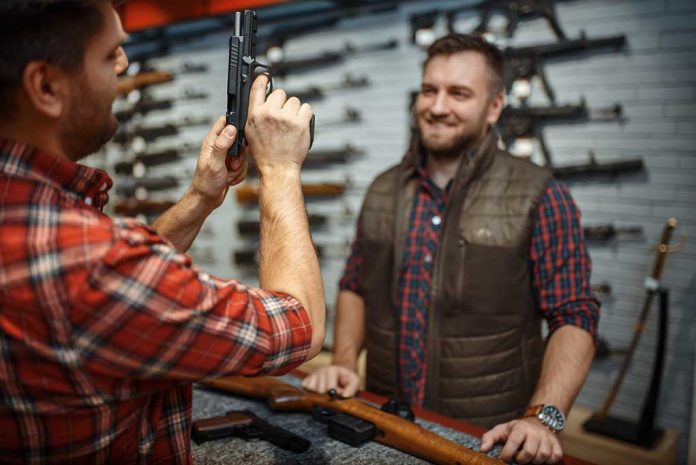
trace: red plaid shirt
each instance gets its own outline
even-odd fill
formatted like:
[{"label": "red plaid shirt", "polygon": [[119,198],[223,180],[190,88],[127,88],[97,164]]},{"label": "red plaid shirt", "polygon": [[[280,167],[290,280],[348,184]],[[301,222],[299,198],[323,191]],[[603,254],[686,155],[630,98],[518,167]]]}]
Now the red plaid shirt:
[{"label": "red plaid shirt", "polygon": [[[599,312],[599,303],[592,294],[589,283],[591,263],[585,244],[580,221],[580,214],[568,190],[561,184],[552,179],[536,212],[536,222],[530,245],[529,265],[532,278],[531,287],[540,312],[547,321],[550,334],[563,325],[570,324],[586,330],[595,338]],[[403,393],[414,405],[422,405],[425,395],[428,341],[426,340],[431,281],[434,262],[439,244],[441,228],[449,195],[430,180],[424,168],[420,167],[417,171],[418,185],[410,214],[409,230],[403,252],[403,263],[399,278],[399,309],[400,323],[399,366]],[[344,274],[339,285],[340,289],[360,293],[363,258],[358,239],[354,240]],[[356,239],[361,235],[359,226],[356,231]]]},{"label": "red plaid shirt", "polygon": [[295,298],[207,276],[152,229],[132,219],[113,220],[101,213],[113,181],[105,173],[12,141],[0,140],[0,460],[4,463],[190,463],[191,381],[210,376],[238,374],[285,373],[305,360],[310,345],[311,325],[306,311]]}]

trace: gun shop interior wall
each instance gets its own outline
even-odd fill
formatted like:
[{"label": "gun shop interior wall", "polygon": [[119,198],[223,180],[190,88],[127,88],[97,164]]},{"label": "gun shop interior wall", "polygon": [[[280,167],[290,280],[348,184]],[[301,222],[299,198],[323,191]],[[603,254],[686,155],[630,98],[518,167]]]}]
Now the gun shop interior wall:
[{"label": "gun shop interior wall", "polygon": [[[554,2],[559,24],[569,39],[625,35],[626,45],[620,50],[587,51],[544,59],[543,70],[555,96],[555,105],[592,109],[614,108],[614,118],[563,121],[554,117],[535,123],[531,159],[544,163],[538,138],[542,136],[555,169],[585,164],[585,176],[567,180],[593,238],[589,243],[593,266],[593,283],[603,303],[599,334],[610,350],[595,363],[577,402],[596,410],[602,404],[617,374],[622,358],[621,350],[628,346],[645,293],[643,283],[652,266],[654,250],[667,217],[678,218],[675,244],[683,233],[690,237],[667,260],[661,284],[671,291],[667,354],[658,407],[657,425],[681,431],[680,459],[685,462],[693,391],[694,345],[696,338],[696,185],[696,5],[692,0],[569,0]],[[334,52],[333,58],[306,68],[290,68],[275,79],[275,85],[308,97],[317,115],[315,141],[302,181],[318,195],[307,194],[307,210],[314,218],[313,235],[320,254],[329,307],[333,304],[356,218],[366,187],[378,173],[401,159],[409,137],[410,118],[407,110],[411,92],[418,89],[424,51],[412,42],[411,19],[416,15],[463,6],[466,1],[406,1],[386,12],[356,15],[322,25],[282,29],[273,7],[259,10],[259,34],[277,27],[285,62]],[[157,41],[131,49],[149,59],[141,62],[154,70],[174,72],[173,80],[141,88],[138,95],[116,103],[125,113],[121,140],[89,161],[113,171],[119,161],[127,164],[116,178],[117,195],[111,200],[124,208],[121,212],[151,220],[157,211],[183,195],[193,170],[198,147],[212,120],[225,112],[229,26],[212,19],[206,32],[189,34],[185,40]],[[256,206],[231,192],[224,204],[210,217],[190,253],[205,272],[254,284],[256,280],[254,221],[259,219]],[[611,412],[635,420],[648,388],[656,342],[656,306],[651,313],[626,379]],[[494,15],[489,24],[501,46],[520,47],[554,43],[559,40],[544,19],[521,20],[511,38],[503,37],[504,18]],[[597,164],[642,160],[643,170],[611,176],[594,173],[588,152],[592,151]],[[479,11],[458,13],[452,26],[461,33],[473,30],[479,22]],[[537,76],[531,80],[530,106],[549,107],[550,101]],[[443,33],[445,19],[439,16],[434,26],[437,34]],[[191,24],[172,27],[173,32],[190,30]],[[511,106],[520,106],[519,96],[509,95]],[[281,8],[308,8],[309,1]],[[128,114],[137,105],[149,110]],[[398,41],[396,49],[386,45],[392,38]],[[332,341],[330,314],[328,344]],[[263,18],[274,18],[272,26]]]}]

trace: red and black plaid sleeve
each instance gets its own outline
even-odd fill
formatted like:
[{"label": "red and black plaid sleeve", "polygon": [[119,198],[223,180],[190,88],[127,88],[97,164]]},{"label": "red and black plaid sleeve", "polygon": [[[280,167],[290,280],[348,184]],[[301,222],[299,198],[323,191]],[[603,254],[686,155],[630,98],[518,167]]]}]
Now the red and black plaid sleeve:
[{"label": "red and black plaid sleeve", "polygon": [[550,334],[565,324],[575,325],[589,332],[595,341],[599,314],[599,301],[593,296],[590,285],[591,261],[586,247],[580,220],[580,213],[567,188],[557,181],[552,180],[537,210],[535,228],[531,243],[530,256],[533,278],[532,287],[540,310],[548,322]]}]

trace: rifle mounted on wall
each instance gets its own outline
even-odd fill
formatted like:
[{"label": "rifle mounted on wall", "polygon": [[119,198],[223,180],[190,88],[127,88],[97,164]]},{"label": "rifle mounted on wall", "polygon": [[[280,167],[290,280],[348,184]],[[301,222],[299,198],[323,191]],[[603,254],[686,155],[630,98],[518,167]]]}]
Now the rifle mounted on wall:
[{"label": "rifle mounted on wall", "polygon": [[618,104],[605,108],[597,109],[589,109],[583,99],[579,104],[572,104],[556,106],[518,107],[506,106],[503,110],[497,124],[498,131],[507,149],[510,150],[516,139],[538,139],[547,168],[553,167],[553,161],[543,136],[543,126],[547,124],[562,123],[574,123],[592,121],[622,121],[622,106]]},{"label": "rifle mounted on wall", "polygon": [[550,102],[555,103],[555,93],[549,82],[544,70],[544,63],[546,59],[564,57],[597,50],[619,50],[624,47],[626,40],[625,35],[588,39],[583,33],[579,39],[565,40],[554,43],[520,47],[508,47],[503,49],[504,67],[504,80],[506,92],[510,92],[515,81],[522,80],[530,81],[534,76],[538,76],[541,81],[542,87]]},{"label": "rifle mounted on wall", "polygon": [[552,171],[555,177],[564,181],[577,181],[604,177],[615,178],[621,174],[642,172],[644,169],[644,164],[642,159],[634,159],[605,162],[598,162],[595,157],[594,152],[590,150],[589,155],[589,162],[584,164],[569,165],[558,167],[553,167]]}]

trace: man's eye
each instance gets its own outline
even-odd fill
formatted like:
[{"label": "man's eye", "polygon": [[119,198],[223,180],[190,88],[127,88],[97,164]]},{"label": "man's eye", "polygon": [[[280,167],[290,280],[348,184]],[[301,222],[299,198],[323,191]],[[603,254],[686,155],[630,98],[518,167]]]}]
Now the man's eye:
[{"label": "man's eye", "polygon": [[423,95],[432,95],[436,92],[432,89],[421,89],[420,93]]}]

